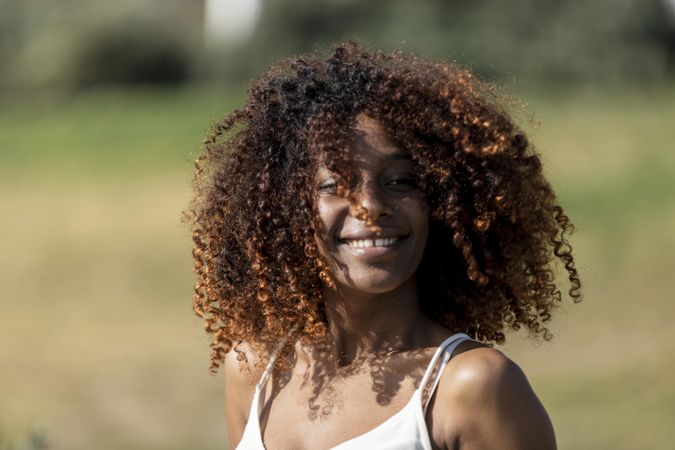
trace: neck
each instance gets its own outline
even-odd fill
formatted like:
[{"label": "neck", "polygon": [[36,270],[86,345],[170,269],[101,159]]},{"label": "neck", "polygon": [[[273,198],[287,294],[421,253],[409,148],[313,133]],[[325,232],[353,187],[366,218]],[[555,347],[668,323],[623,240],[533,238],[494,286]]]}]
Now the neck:
[{"label": "neck", "polygon": [[424,344],[428,339],[430,320],[424,315],[419,307],[416,281],[413,277],[393,291],[379,294],[367,294],[340,287],[337,291],[325,289],[324,296],[329,329],[328,342],[334,350],[340,365],[347,365],[358,359],[413,348]]}]

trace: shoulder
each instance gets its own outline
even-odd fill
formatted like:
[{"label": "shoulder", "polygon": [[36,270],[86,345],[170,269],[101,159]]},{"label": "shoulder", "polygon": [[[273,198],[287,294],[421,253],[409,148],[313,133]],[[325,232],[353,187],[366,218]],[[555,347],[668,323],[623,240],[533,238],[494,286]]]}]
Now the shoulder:
[{"label": "shoulder", "polygon": [[246,343],[240,343],[232,348],[225,356],[223,365],[226,383],[233,383],[242,388],[248,386],[253,388],[258,380],[255,378],[261,374],[259,367],[259,356],[252,346]]},{"label": "shoulder", "polygon": [[461,343],[444,372],[442,380],[454,386],[457,393],[466,396],[465,400],[496,400],[495,394],[503,395],[515,390],[521,392],[524,388],[529,388],[529,384],[523,372],[517,364],[507,357],[500,351],[476,342],[469,341]]},{"label": "shoulder", "polygon": [[440,412],[454,412],[443,416],[453,416],[453,423],[445,423],[442,431],[446,442],[455,442],[455,448],[471,450],[493,448],[526,450],[531,449],[555,449],[555,440],[552,425],[544,408],[531,387],[524,373],[518,365],[499,351],[476,342],[470,341],[461,344],[448,364],[439,383],[435,408],[440,408]]},{"label": "shoulder", "polygon": [[[256,369],[257,365],[257,355],[249,345],[242,343],[226,353],[223,366],[226,421],[228,435],[232,448],[236,447],[243,433],[248,417],[256,383],[260,375],[260,371]],[[248,364],[243,363],[243,356],[247,358]]]}]

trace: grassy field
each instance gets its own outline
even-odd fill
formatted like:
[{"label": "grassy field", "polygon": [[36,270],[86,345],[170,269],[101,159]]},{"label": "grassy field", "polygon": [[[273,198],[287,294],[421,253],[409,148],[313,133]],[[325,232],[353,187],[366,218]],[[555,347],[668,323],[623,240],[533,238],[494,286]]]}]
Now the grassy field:
[{"label": "grassy field", "polygon": [[[0,233],[3,237],[0,255],[0,435],[17,442],[34,430],[44,432],[54,449],[226,449],[221,376],[209,377],[207,341],[191,309],[190,241],[179,215],[190,195],[191,161],[209,124],[241,101],[241,95],[212,89],[174,91],[95,92],[68,99],[11,100],[0,105]],[[552,327],[557,337],[552,343],[534,343],[515,335],[503,350],[521,364],[554,420],[560,449],[673,449],[675,413],[675,302],[675,232],[675,88],[653,90],[575,91],[538,91],[523,94],[540,126],[527,125],[562,202],[578,227],[573,241],[585,287],[585,302],[562,308]]]}]

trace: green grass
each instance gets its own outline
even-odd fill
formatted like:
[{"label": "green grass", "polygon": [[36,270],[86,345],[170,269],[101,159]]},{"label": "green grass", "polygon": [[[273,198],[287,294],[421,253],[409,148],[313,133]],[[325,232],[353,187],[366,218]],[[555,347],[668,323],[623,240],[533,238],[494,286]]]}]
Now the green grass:
[{"label": "green grass", "polygon": [[175,169],[194,159],[202,139],[213,123],[241,102],[244,94],[225,88],[212,88],[201,89],[189,88],[175,91],[158,89],[121,91],[117,90],[94,91],[75,97],[50,97],[46,99],[33,98],[29,101],[17,99],[11,100],[0,108],[0,174],[7,176],[28,172],[34,175],[51,178],[75,177],[87,179],[97,176],[128,174],[140,175],[168,169]]},{"label": "green grass", "polygon": [[[221,377],[209,377],[207,340],[191,310],[190,241],[179,215],[189,199],[191,162],[209,125],[243,98],[214,88],[178,91],[91,92],[74,98],[8,102],[0,107],[0,231],[3,237],[0,268],[0,433],[6,441],[29,435],[31,429],[44,430],[55,449],[226,449]],[[675,333],[673,329],[675,278],[675,159],[672,125],[675,121],[675,91],[664,88],[658,91],[573,92],[537,92],[523,95],[542,124],[529,133],[545,157],[546,168],[562,203],[578,227],[573,239],[586,294],[584,303],[562,307],[552,327],[557,336],[553,343],[534,344],[517,334],[503,349],[522,366],[553,419],[561,449],[672,449],[675,438],[671,425],[675,416]]]}]

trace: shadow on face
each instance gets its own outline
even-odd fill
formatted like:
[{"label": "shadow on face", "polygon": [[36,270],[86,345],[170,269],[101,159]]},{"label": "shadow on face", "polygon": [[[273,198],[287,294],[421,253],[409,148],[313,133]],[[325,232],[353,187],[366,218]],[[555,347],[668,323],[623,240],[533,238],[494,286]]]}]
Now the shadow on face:
[{"label": "shadow on face", "polygon": [[[338,193],[337,178],[320,159],[315,178],[315,186],[317,193],[316,208],[321,228],[315,237],[320,254],[329,266],[337,286],[347,291],[371,294],[383,294],[394,290],[413,276],[422,258],[428,235],[429,223],[429,210],[423,195],[415,183],[414,162],[386,133],[381,125],[374,119],[362,113],[357,116],[348,161],[358,183],[354,191],[355,205]],[[375,225],[369,227],[360,211],[365,211]]]}]

